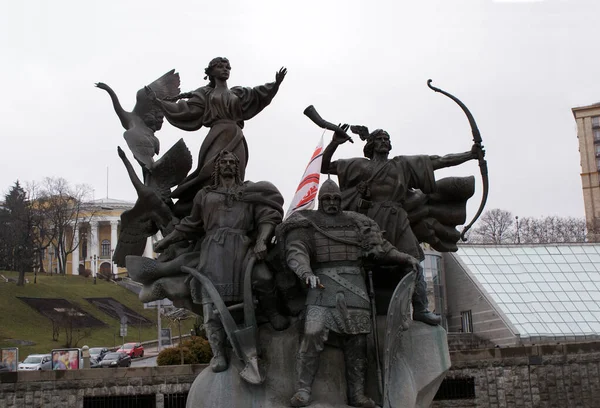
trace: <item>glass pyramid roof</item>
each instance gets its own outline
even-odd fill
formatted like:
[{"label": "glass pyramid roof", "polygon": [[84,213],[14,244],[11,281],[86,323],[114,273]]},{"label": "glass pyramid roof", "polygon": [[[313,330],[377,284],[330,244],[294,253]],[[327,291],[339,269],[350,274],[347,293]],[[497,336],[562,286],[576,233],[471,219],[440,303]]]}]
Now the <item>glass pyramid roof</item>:
[{"label": "glass pyramid roof", "polygon": [[563,245],[460,246],[457,255],[464,264],[515,327],[523,339],[529,338],[546,337],[573,339],[583,336],[596,337],[600,336],[600,244],[561,244]]}]

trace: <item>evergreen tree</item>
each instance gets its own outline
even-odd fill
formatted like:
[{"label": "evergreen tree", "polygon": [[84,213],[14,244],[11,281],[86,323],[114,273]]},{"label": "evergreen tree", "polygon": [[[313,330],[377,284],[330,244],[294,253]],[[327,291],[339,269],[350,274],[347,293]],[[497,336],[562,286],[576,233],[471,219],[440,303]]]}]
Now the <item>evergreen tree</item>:
[{"label": "evergreen tree", "polygon": [[19,273],[18,285],[23,285],[25,272],[32,270],[33,262],[32,216],[31,206],[27,199],[27,193],[17,180],[5,196],[4,208],[0,216],[0,220],[2,228],[2,247],[1,251],[2,257],[2,266],[8,269],[18,271]]}]

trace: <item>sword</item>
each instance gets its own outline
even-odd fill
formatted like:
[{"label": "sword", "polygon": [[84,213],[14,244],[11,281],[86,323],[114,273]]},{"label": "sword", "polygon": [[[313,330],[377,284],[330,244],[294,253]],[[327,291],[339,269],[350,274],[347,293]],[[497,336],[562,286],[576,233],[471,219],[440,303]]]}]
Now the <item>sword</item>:
[{"label": "sword", "polygon": [[375,348],[376,357],[376,361],[378,381],[378,385],[379,393],[383,399],[383,387],[384,387],[380,356],[379,344],[377,328],[377,317],[375,301],[375,294],[373,281],[372,276],[372,270],[368,269],[369,289],[369,294],[371,307],[371,311],[373,323],[373,336]]}]

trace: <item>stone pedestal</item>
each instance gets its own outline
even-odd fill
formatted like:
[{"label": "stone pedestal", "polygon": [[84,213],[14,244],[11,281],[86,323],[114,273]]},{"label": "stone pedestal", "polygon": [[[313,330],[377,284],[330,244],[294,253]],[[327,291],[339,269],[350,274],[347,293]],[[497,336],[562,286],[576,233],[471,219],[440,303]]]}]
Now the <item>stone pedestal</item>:
[{"label": "stone pedestal", "polygon": [[[261,385],[250,385],[243,381],[238,374],[243,367],[232,357],[229,370],[216,374],[209,368],[200,373],[189,390],[187,408],[215,408],[219,407],[242,408],[281,408],[289,406],[289,401],[295,390],[295,357],[299,342],[300,322],[295,322],[286,331],[276,332],[267,324],[260,326],[260,346],[263,354],[262,365],[266,374],[266,382]],[[394,383],[393,387],[402,387],[402,395],[398,399],[396,389],[391,396],[395,402],[386,406],[398,408],[429,407],[426,403],[430,404],[450,364],[445,332],[441,327],[434,327],[413,321],[408,331],[404,332],[401,348],[408,354],[398,359],[390,377]],[[340,349],[328,345],[322,353],[318,372],[313,385],[312,401],[311,408],[348,408],[346,397],[346,386],[343,355]],[[377,392],[377,379],[374,356],[371,349],[369,355],[371,360],[367,380],[367,394],[376,401],[383,403]],[[384,326],[379,325],[380,341],[383,341]],[[381,317],[378,321],[385,324],[385,319]]]}]

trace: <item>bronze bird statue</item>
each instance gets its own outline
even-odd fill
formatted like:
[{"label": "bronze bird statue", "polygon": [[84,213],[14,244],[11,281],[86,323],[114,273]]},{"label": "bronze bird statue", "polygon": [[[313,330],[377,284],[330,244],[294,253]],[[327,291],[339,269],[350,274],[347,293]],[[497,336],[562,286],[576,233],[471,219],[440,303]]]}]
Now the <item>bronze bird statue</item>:
[{"label": "bronze bird statue", "polygon": [[173,214],[172,208],[173,204],[169,196],[171,188],[183,180],[192,166],[192,156],[181,138],[176,144],[171,147],[154,165],[154,170],[150,185],[146,185],[139,179],[125,153],[119,146],[118,153],[124,164],[138,196],[134,206],[121,214],[120,232],[118,241],[113,258],[113,262],[122,267],[126,266],[124,258],[128,255],[143,255],[147,238],[154,235],[159,231],[165,236],[171,232],[178,220]]},{"label": "bronze bird statue", "polygon": [[136,104],[132,111],[128,112],[123,109],[116,94],[107,84],[100,82],[96,83],[95,86],[106,91],[109,95],[112,101],[114,109],[125,130],[123,135],[131,152],[142,167],[144,183],[148,185],[155,163],[153,157],[160,152],[160,143],[154,133],[162,128],[164,115],[156,100],[175,96],[180,93],[180,78],[178,73],[173,69],[156,80],[138,91],[136,95]]}]

